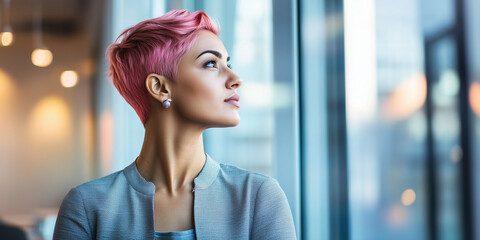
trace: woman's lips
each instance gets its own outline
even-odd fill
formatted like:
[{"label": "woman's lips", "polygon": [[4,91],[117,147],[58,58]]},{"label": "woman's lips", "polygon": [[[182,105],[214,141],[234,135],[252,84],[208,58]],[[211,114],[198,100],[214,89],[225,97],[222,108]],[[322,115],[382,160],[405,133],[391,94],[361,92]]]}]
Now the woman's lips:
[{"label": "woman's lips", "polygon": [[235,94],[225,100],[224,101],[233,105],[239,108],[240,107],[239,103],[240,97],[239,95],[235,93]]},{"label": "woman's lips", "polygon": [[226,100],[225,102],[229,103],[239,108],[240,106],[238,101],[231,99],[233,100]]}]

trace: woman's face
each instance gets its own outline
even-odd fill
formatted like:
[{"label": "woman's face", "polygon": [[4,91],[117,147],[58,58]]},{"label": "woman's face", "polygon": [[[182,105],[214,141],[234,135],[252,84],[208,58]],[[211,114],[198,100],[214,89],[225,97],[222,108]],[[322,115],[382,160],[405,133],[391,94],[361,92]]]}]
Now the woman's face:
[{"label": "woman's face", "polygon": [[[175,109],[179,115],[189,121],[197,123],[206,127],[228,127],[238,125],[240,121],[239,112],[239,101],[237,93],[237,88],[241,86],[242,80],[228,67],[229,56],[221,40],[214,34],[209,31],[203,30],[198,33],[196,41],[192,47],[181,59],[178,65],[178,72],[177,77],[172,87],[172,109]],[[234,99],[228,100],[233,97]]]}]

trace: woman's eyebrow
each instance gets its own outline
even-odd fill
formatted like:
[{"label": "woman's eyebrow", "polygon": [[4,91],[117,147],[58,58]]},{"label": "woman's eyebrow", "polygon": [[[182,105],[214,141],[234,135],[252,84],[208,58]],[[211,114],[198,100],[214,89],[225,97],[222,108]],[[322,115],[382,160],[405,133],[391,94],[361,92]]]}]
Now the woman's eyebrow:
[{"label": "woman's eyebrow", "polygon": [[[210,53],[221,59],[222,59],[222,54],[220,52],[213,50],[207,50],[198,55],[196,59],[197,59],[204,54],[209,53]],[[230,57],[227,57],[227,63],[230,59]]]}]

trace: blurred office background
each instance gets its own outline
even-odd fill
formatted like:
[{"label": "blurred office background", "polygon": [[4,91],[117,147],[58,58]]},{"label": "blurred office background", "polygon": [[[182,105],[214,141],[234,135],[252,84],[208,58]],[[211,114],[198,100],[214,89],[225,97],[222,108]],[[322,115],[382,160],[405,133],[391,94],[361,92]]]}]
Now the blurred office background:
[{"label": "blurred office background", "polygon": [[136,114],[117,92],[107,78],[105,50],[124,29],[146,19],[159,16],[172,9],[203,10],[221,24],[220,36],[231,56],[233,68],[245,81],[239,91],[242,97],[241,122],[236,128],[207,130],[204,135],[207,152],[218,161],[232,164],[277,178],[287,195],[294,218],[299,239],[344,239],[361,240],[384,239],[480,239],[480,178],[476,173],[480,168],[480,44],[480,2],[475,0],[361,0],[137,0],[0,0],[0,170],[0,225],[16,226],[24,230],[29,239],[51,239],[56,212],[67,191],[77,185],[122,169],[134,160],[140,151],[144,130]]}]

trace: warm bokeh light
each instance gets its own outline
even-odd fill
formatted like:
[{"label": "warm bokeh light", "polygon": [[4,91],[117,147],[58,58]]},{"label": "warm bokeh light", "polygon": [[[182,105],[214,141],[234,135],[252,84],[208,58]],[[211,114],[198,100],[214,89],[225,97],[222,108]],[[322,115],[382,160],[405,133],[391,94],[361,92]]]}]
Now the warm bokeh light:
[{"label": "warm bokeh light", "polygon": [[408,206],[414,203],[416,199],[416,196],[415,191],[412,190],[412,189],[408,189],[404,191],[401,198],[402,203],[404,206]]},{"label": "warm bokeh light", "polygon": [[423,74],[419,74],[411,77],[403,81],[390,95],[386,101],[385,110],[388,117],[399,120],[405,119],[418,110],[424,105],[427,95],[427,85],[425,76]]},{"label": "warm bokeh light", "polygon": [[77,84],[78,80],[78,75],[76,71],[69,70],[62,72],[60,79],[61,79],[61,83],[63,87],[68,88],[74,87]]},{"label": "warm bokeh light", "polygon": [[34,107],[29,119],[28,131],[30,138],[37,145],[41,143],[44,144],[53,144],[66,142],[72,133],[72,119],[70,110],[67,104],[62,98],[55,96],[47,96],[38,102]]},{"label": "warm bokeh light", "polygon": [[12,32],[3,32],[1,33],[0,34],[0,43],[4,46],[8,46],[12,44],[13,40],[13,36]]},{"label": "warm bokeh light", "polygon": [[0,71],[0,102],[3,102],[10,98],[13,94],[12,92],[13,90],[13,82],[9,74],[3,70],[1,68]]},{"label": "warm bokeh light", "polygon": [[14,94],[14,82],[13,82],[11,77],[4,70],[0,69],[0,109],[1,113],[0,114],[4,114],[4,110],[11,104],[11,100]]},{"label": "warm bokeh light", "polygon": [[478,116],[480,117],[480,83],[478,82],[474,82],[470,85],[469,94],[469,100],[472,111]]},{"label": "warm bokeh light", "polygon": [[45,67],[50,65],[53,59],[53,56],[51,51],[47,49],[41,49],[37,48],[32,52],[31,57],[32,63],[36,66],[41,67]]}]

